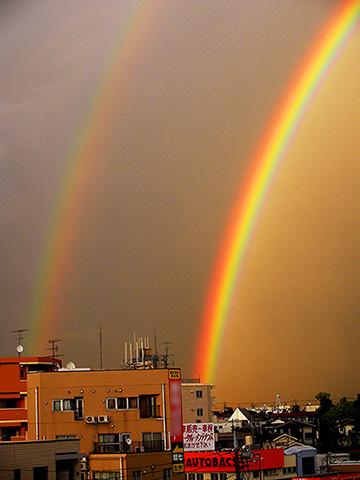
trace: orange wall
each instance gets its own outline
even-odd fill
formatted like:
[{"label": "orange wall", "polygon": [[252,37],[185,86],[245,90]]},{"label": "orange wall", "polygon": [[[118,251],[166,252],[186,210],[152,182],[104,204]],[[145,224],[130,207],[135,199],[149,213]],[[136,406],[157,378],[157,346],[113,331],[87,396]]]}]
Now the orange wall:
[{"label": "orange wall", "polygon": [[[167,421],[167,432],[170,427],[169,415],[170,415],[168,370],[162,370],[125,370],[77,371],[42,373],[33,373],[28,376],[28,440],[36,439],[35,426],[35,388],[38,387],[39,421],[40,425],[39,438],[54,439],[56,435],[76,435],[80,440],[80,448],[82,452],[87,453],[92,452],[99,433],[112,433],[131,432],[133,444],[142,440],[142,432],[162,432],[163,428],[162,419],[140,419],[139,410],[106,410],[105,398],[120,397],[136,397],[140,394],[152,394],[157,395],[157,404],[162,405],[162,384],[165,384]],[[112,421],[108,424],[88,424],[83,420],[74,421],[74,412],[52,412],[52,400],[57,399],[75,398],[73,397],[84,397],[84,417],[89,416],[109,415]],[[161,406],[159,415],[163,415],[163,407]]]},{"label": "orange wall", "polygon": [[158,480],[163,478],[163,471],[167,469],[172,469],[172,459],[171,452],[155,452],[153,453],[148,453],[121,455],[90,455],[89,460],[89,465],[91,472],[102,471],[121,471],[124,479],[132,480],[134,471],[140,470],[142,480]]},{"label": "orange wall", "polygon": [[13,398],[17,396],[20,397],[19,393],[25,388],[26,391],[26,382],[20,381],[19,372],[20,370],[19,363],[7,363],[5,364],[0,364],[0,392],[1,398]]}]

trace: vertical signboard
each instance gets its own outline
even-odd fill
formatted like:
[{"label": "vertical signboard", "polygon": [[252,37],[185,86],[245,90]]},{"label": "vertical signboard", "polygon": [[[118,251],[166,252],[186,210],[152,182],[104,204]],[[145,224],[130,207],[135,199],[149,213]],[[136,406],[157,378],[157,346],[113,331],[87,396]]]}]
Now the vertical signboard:
[{"label": "vertical signboard", "polygon": [[184,473],[184,456],[182,434],[182,406],[181,383],[181,369],[169,369],[169,385],[170,417],[170,432],[172,456],[173,473]]},{"label": "vertical signboard", "polygon": [[184,451],[183,447],[182,442],[175,442],[177,443],[172,443],[172,467],[173,473],[182,473],[185,471],[184,464]]},{"label": "vertical signboard", "polygon": [[182,442],[182,407],[181,384],[181,373],[180,369],[169,369],[169,378],[170,400],[170,430],[171,442]]}]

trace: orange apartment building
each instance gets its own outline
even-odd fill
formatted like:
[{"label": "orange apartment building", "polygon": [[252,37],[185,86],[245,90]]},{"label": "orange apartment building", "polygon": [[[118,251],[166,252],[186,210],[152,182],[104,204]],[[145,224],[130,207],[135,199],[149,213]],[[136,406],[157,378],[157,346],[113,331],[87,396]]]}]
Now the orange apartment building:
[{"label": "orange apartment building", "polygon": [[182,440],[181,396],[181,374],[179,369],[98,370],[72,369],[74,370],[40,373],[32,373],[28,378],[28,440],[80,439],[80,451],[83,456],[83,478],[99,479],[162,480],[170,477],[172,468],[171,448],[174,443]]},{"label": "orange apartment building", "polygon": [[[20,357],[0,358],[0,439],[3,441],[22,441],[26,440],[26,436],[28,420],[27,415],[27,377],[30,372],[39,371],[54,371],[55,367],[53,357]],[[61,363],[56,359],[57,364]]]}]

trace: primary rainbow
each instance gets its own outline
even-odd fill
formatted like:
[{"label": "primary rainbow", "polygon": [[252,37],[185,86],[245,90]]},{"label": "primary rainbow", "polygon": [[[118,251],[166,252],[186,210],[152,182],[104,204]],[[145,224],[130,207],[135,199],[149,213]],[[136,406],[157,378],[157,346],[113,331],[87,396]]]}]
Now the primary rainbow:
[{"label": "primary rainbow", "polygon": [[63,305],[64,287],[72,265],[76,242],[79,235],[80,220],[86,218],[86,205],[92,184],[101,171],[102,159],[109,141],[109,132],[114,123],[113,118],[116,110],[114,106],[124,93],[131,78],[135,66],[140,57],[140,52],[145,50],[146,40],[149,34],[149,26],[152,22],[151,18],[156,9],[152,3],[146,0],[134,0],[126,16],[122,18],[118,37],[112,52],[107,54],[109,60],[88,107],[83,126],[79,130],[65,163],[65,170],[52,213],[36,278],[27,325],[29,330],[29,349],[39,353],[46,345],[51,327],[60,321],[61,310]]},{"label": "primary rainbow", "polygon": [[198,351],[193,375],[200,375],[204,382],[214,382],[215,372],[225,325],[235,286],[258,215],[274,175],[294,133],[306,109],[329,68],[359,21],[360,13],[360,0],[341,0],[326,26],[312,48],[290,86],[271,121],[253,161],[245,183],[233,210],[212,277],[207,296],[198,343],[204,347]]}]

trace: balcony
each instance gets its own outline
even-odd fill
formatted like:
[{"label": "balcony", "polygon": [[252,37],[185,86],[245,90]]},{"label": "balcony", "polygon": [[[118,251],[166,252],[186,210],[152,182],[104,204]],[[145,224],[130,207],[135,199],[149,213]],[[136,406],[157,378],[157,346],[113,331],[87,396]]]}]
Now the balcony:
[{"label": "balcony", "polygon": [[94,453],[97,454],[111,454],[118,453],[122,454],[127,453],[130,451],[130,446],[124,442],[125,443],[104,443],[94,442]]},{"label": "balcony", "polygon": [[27,421],[27,410],[24,408],[0,408],[0,420],[2,423],[7,421],[10,422],[18,422]]},{"label": "balcony", "polygon": [[143,441],[140,445],[140,451],[151,452],[156,452],[163,451],[164,449],[164,444],[163,440],[151,440],[147,441]]},{"label": "balcony", "polygon": [[129,453],[152,452],[158,452],[164,450],[164,444],[162,440],[139,442],[134,442],[130,445],[125,442],[123,443],[108,443],[94,442],[94,454],[120,454]]}]

